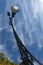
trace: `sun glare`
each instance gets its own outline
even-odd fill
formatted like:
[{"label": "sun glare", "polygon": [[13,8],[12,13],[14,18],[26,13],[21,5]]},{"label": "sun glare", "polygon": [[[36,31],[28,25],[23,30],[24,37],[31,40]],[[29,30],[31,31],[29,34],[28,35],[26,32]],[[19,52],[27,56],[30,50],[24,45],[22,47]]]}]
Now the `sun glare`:
[{"label": "sun glare", "polygon": [[39,0],[40,3],[43,4],[43,0]]},{"label": "sun glare", "polygon": [[39,0],[40,11],[42,14],[43,10],[43,0]]}]

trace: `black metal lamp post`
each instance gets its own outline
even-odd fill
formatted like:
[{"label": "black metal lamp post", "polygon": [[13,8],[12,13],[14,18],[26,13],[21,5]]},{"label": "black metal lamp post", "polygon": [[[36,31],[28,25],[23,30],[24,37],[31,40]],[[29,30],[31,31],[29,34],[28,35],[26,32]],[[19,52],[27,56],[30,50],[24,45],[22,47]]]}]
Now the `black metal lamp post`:
[{"label": "black metal lamp post", "polygon": [[11,15],[9,11],[7,14],[8,15],[10,20],[9,24],[10,24],[13,30],[14,35],[17,43],[17,47],[18,46],[21,57],[22,62],[21,63],[20,65],[34,65],[33,62],[36,61],[39,65],[43,65],[43,64],[42,64],[30,53],[23,44],[21,40],[19,38],[13,26],[12,21],[15,15],[19,10],[18,6],[15,6],[11,7],[11,11],[12,13]]},{"label": "black metal lamp post", "polygon": [[[15,15],[19,10],[18,6],[15,6],[11,7],[11,15],[10,12],[7,12],[7,14],[9,17],[10,22],[9,23],[11,26],[13,30],[14,35],[17,43],[18,49],[19,47],[19,53],[20,51],[22,63],[20,64],[24,65],[28,65],[29,64],[28,61],[33,65],[33,63],[28,59],[27,55],[28,55],[27,51],[24,46],[22,42],[19,38],[14,28],[12,21]],[[26,55],[26,59],[25,57]],[[26,51],[25,52],[25,50],[26,50]]]}]

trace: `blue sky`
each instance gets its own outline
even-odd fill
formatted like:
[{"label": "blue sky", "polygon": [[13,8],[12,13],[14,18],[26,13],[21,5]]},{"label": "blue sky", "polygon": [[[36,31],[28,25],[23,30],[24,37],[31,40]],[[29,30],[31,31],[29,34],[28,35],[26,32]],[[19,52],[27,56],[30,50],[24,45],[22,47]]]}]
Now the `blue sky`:
[{"label": "blue sky", "polygon": [[2,50],[5,54],[6,52],[6,54],[10,60],[17,62],[19,62],[19,60],[20,56],[18,55],[20,55],[18,49],[15,38],[14,37],[12,29],[9,25],[9,19],[7,15],[7,12],[10,11],[11,11],[11,6],[16,5],[20,6],[19,7],[19,11],[16,15],[13,21],[14,27],[18,35],[22,41],[23,43],[26,47],[39,61],[43,63],[43,0],[19,0],[21,1],[17,0],[0,0],[0,52],[2,52]]}]

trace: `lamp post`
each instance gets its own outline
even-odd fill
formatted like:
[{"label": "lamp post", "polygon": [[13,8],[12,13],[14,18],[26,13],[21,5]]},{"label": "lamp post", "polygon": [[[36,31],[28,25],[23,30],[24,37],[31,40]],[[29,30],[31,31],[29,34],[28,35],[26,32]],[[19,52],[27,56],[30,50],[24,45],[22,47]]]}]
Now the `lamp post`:
[{"label": "lamp post", "polygon": [[30,53],[23,44],[19,37],[18,36],[13,26],[12,21],[15,15],[19,10],[18,6],[15,6],[11,7],[11,15],[10,12],[7,12],[8,17],[9,15],[10,22],[9,22],[13,30],[13,31],[17,44],[21,57],[21,61],[22,60],[20,65],[34,65],[33,62],[36,61],[39,65],[43,65],[43,64],[42,64]]},{"label": "lamp post", "polygon": [[[30,62],[33,65],[33,63],[28,59],[28,54],[27,51],[19,37],[17,34],[15,30],[12,21],[15,15],[19,10],[18,6],[13,6],[13,7],[11,7],[11,15],[10,12],[7,12],[8,17],[9,16],[9,20],[11,21],[9,23],[11,26],[13,30],[13,31],[17,44],[21,56],[20,56],[20,58],[22,62],[20,63],[20,65],[28,65],[29,63]],[[29,61],[29,62],[28,61]]]}]

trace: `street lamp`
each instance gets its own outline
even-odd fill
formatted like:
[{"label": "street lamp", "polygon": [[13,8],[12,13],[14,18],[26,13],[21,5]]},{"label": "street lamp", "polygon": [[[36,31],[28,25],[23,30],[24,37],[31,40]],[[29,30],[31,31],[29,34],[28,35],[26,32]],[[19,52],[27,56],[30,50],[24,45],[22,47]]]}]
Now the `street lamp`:
[{"label": "street lamp", "polygon": [[16,13],[17,12],[19,11],[19,7],[17,6],[12,6],[11,8],[12,12]]},{"label": "street lamp", "polygon": [[19,7],[17,6],[12,6],[11,9],[11,13],[9,12],[7,12],[8,17],[9,15],[10,22],[9,22],[11,26],[12,22],[12,20],[15,15],[19,10]]},{"label": "street lamp", "polygon": [[[11,8],[12,16],[11,17],[13,18],[15,14],[19,11],[19,7],[17,6],[12,6]],[[10,16],[10,12],[7,12],[7,15]]]},{"label": "street lamp", "polygon": [[11,9],[12,13],[12,17],[14,17],[15,14],[19,11],[19,7],[17,6],[12,6]]}]

